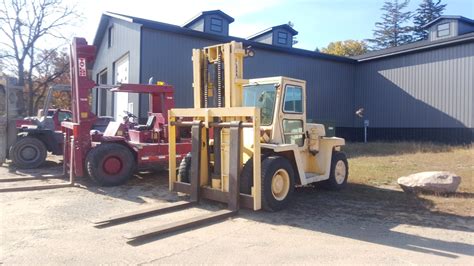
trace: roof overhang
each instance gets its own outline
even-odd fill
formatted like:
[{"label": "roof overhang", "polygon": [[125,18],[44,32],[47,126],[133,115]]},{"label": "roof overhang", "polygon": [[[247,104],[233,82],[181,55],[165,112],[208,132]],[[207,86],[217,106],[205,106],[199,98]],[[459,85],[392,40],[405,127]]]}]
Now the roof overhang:
[{"label": "roof overhang", "polygon": [[[373,52],[373,54],[369,53],[359,56],[351,57],[359,62],[362,62],[372,60],[403,54],[416,52],[420,51],[433,49],[465,43],[474,42],[474,33],[469,33],[471,34],[467,34],[450,38],[437,41],[421,41],[421,45],[415,45],[416,43],[409,44],[397,47],[390,48],[378,51]],[[407,45],[409,47],[403,47]]]},{"label": "roof overhang", "polygon": [[442,20],[456,20],[464,22],[470,24],[474,25],[474,20],[461,16],[441,16],[429,22],[421,27],[421,28],[425,28],[429,27],[438,22]]}]

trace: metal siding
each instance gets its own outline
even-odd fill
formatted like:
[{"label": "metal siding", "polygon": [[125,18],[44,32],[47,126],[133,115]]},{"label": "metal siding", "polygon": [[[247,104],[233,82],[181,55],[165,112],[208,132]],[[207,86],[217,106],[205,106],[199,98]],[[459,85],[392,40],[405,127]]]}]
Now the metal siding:
[{"label": "metal siding", "polygon": [[458,34],[460,35],[472,32],[474,31],[474,25],[468,24],[462,21],[459,21],[458,24]]},{"label": "metal siding", "polygon": [[[361,63],[356,67],[356,86],[355,103],[356,107],[363,107],[366,111],[366,118],[370,120],[370,127],[387,128],[391,127],[404,128],[474,128],[473,109],[473,92],[474,84],[472,74],[474,70],[474,43],[468,43],[439,49],[369,61]],[[362,126],[361,121],[356,121],[356,126]]]},{"label": "metal siding", "polygon": [[[353,126],[353,108],[355,65],[351,64],[282,53],[259,49],[256,49],[256,57],[245,59],[244,78],[252,78],[274,76],[286,76],[307,80],[308,110],[308,118],[318,121],[330,121],[335,122],[337,126]],[[145,81],[152,76],[158,79],[174,85],[176,93],[176,107],[192,107],[193,103],[192,84],[192,66],[191,57],[193,48],[200,48],[215,44],[216,42],[204,39],[195,38],[177,34],[143,28],[142,33],[142,66],[141,81]]]},{"label": "metal siding", "polygon": [[[109,49],[107,40],[108,36],[108,30],[102,37],[102,41],[98,50],[93,68],[93,76],[95,79],[96,75],[105,69],[107,69],[107,79],[111,85],[114,81],[114,71],[113,66],[115,62],[128,53],[129,55],[129,83],[138,83],[140,80],[139,74],[140,58],[140,25],[113,18],[110,18],[108,27],[113,26],[112,45]],[[129,94],[129,102],[134,102],[134,113],[138,113],[138,94]],[[112,95],[108,91],[107,96],[107,115],[112,115]]]}]

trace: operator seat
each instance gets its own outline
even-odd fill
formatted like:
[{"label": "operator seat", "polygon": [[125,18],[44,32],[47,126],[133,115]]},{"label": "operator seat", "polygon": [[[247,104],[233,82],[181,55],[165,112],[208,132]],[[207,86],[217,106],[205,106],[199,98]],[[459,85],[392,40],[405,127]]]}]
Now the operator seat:
[{"label": "operator seat", "polygon": [[153,129],[154,126],[156,121],[156,116],[152,115],[153,116],[149,116],[147,121],[146,125],[139,125],[134,128],[139,131],[149,130]]}]

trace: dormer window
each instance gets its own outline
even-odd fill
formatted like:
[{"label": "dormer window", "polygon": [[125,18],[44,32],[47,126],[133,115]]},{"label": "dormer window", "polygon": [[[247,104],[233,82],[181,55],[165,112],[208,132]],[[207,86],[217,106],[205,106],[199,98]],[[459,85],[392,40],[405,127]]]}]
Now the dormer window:
[{"label": "dormer window", "polygon": [[293,37],[299,33],[286,23],[281,25],[275,26],[267,29],[263,31],[248,37],[248,40],[268,44],[283,47],[291,48],[293,44]]},{"label": "dormer window", "polygon": [[223,23],[222,19],[216,18],[211,18],[210,25],[210,30],[216,32],[222,32],[223,24]]},{"label": "dormer window", "polygon": [[286,45],[288,42],[288,34],[285,32],[278,32],[277,40],[278,44]]},{"label": "dormer window", "polygon": [[450,23],[443,23],[445,24],[441,24],[437,25],[437,37],[442,37],[449,36],[450,34]]},{"label": "dormer window", "polygon": [[197,31],[219,35],[228,36],[229,30],[229,24],[235,20],[233,18],[223,12],[219,10],[213,10],[211,11],[206,11],[202,12],[185,24],[183,27],[191,29]]}]

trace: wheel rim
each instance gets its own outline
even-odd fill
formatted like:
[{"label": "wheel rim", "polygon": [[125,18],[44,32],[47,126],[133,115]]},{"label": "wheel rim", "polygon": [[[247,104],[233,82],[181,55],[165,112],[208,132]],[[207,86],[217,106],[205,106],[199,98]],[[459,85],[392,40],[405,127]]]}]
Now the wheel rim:
[{"label": "wheel rim", "polygon": [[103,163],[103,169],[107,174],[111,175],[119,173],[122,169],[123,165],[122,161],[118,158],[114,156],[112,156],[106,158]]},{"label": "wheel rim", "polygon": [[340,160],[336,163],[335,172],[335,179],[338,184],[342,184],[345,180],[347,171],[345,163],[341,160]]},{"label": "wheel rim", "polygon": [[32,161],[36,159],[39,156],[39,152],[37,148],[33,146],[29,145],[21,149],[20,154],[21,158],[25,161]]},{"label": "wheel rim", "polygon": [[276,171],[272,178],[272,183],[271,188],[273,196],[276,200],[280,201],[285,199],[288,194],[290,186],[290,179],[289,175],[287,171],[283,169],[278,169],[280,170]]}]

